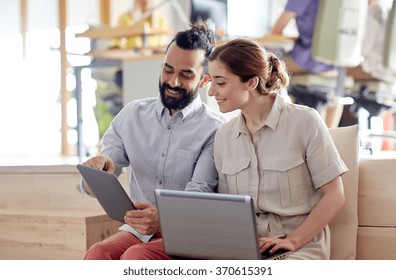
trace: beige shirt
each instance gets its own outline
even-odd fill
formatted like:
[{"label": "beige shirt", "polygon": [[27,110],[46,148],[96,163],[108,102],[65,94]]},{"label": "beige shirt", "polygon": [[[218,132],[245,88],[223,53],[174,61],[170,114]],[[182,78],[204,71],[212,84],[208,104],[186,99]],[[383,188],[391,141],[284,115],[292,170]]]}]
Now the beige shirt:
[{"label": "beige shirt", "polygon": [[258,230],[259,236],[285,236],[302,223],[322,196],[319,188],[348,170],[341,158],[324,123],[316,110],[308,107],[294,104],[286,103],[281,96],[277,95],[272,108],[263,126],[257,132],[253,140],[250,137],[242,114],[220,127],[217,131],[215,138],[214,154],[216,167],[219,174],[219,192],[248,195],[253,196],[258,219]]}]

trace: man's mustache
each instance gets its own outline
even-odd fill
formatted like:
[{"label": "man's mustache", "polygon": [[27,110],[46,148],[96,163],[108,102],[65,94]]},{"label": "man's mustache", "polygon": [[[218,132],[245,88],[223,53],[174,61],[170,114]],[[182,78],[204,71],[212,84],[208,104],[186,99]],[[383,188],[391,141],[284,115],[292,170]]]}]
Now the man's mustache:
[{"label": "man's mustache", "polygon": [[174,91],[175,91],[183,95],[187,94],[187,90],[184,89],[179,87],[172,87],[167,83],[163,83],[162,87],[163,87],[164,90],[168,89]]}]

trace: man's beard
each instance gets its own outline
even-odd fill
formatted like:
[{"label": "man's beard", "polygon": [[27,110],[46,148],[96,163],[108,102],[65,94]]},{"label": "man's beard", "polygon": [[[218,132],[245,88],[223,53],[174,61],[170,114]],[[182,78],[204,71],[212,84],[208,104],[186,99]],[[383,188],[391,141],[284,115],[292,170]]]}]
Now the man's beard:
[{"label": "man's beard", "polygon": [[[168,83],[163,83],[162,86],[160,81],[159,84],[159,88],[161,100],[164,106],[169,109],[173,109],[180,110],[186,107],[187,106],[197,97],[198,93],[199,85],[192,91],[188,92],[184,89],[179,87],[172,88]],[[168,89],[178,92],[181,96],[177,98],[168,96],[165,92]]]}]

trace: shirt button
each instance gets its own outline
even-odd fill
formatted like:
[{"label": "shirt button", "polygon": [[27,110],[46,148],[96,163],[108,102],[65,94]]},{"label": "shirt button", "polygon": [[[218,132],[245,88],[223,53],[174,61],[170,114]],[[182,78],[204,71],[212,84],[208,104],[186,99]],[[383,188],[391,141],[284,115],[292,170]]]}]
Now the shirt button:
[{"label": "shirt button", "polygon": [[162,181],[162,180],[159,180],[158,182],[161,186],[163,182]]},{"label": "shirt button", "polygon": [[171,128],[170,124],[169,126],[168,124],[167,129],[170,130]]},{"label": "shirt button", "polygon": [[165,157],[165,153],[161,153],[163,154],[160,156]]}]

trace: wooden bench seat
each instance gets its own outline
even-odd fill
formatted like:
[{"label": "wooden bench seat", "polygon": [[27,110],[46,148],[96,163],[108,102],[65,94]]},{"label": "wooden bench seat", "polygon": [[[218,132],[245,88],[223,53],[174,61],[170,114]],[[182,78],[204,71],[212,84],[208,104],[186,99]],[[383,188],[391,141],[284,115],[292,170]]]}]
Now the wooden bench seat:
[{"label": "wooden bench seat", "polygon": [[59,259],[63,260],[74,259],[82,259],[87,249],[93,244],[117,232],[117,230],[121,223],[111,220],[103,211],[93,210],[84,211],[76,210],[63,210],[17,209],[0,209],[0,259]]},{"label": "wooden bench seat", "polygon": [[359,223],[357,241],[357,259],[380,260],[396,260],[396,190],[395,186],[396,178],[396,159],[392,158],[384,159],[374,159],[361,159],[359,165],[360,170],[359,175],[358,217]]},{"label": "wooden bench seat", "polygon": [[[82,259],[87,249],[93,244],[117,232],[121,223],[111,220],[105,213],[97,200],[81,193],[78,189],[80,176],[74,164],[57,164],[53,165],[26,165],[0,166],[0,259]],[[125,176],[121,175],[120,181],[125,184]]]}]

